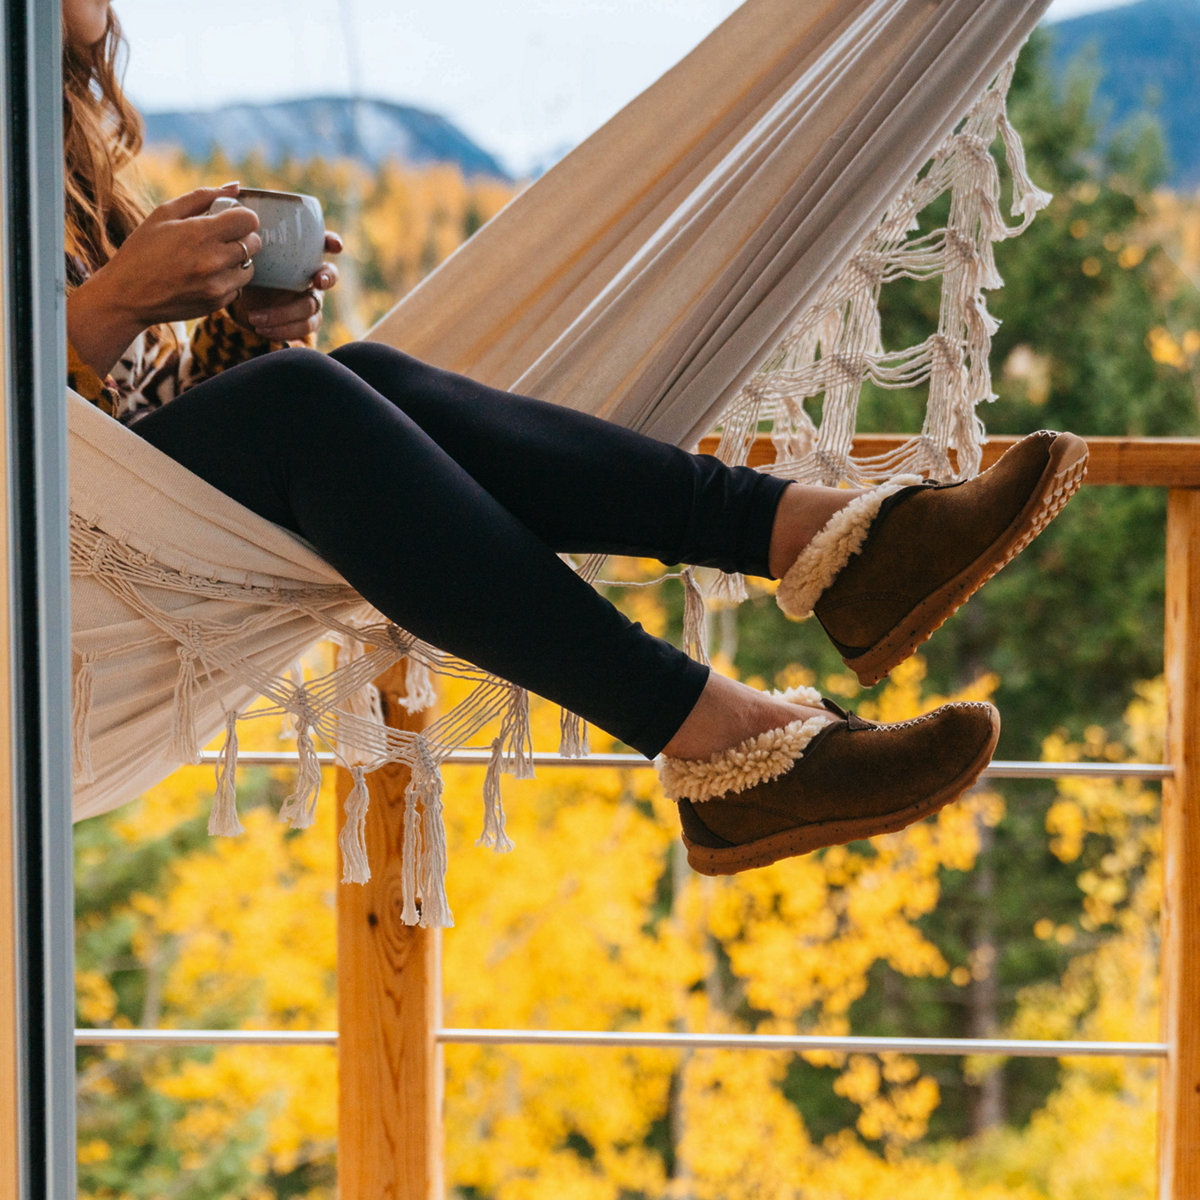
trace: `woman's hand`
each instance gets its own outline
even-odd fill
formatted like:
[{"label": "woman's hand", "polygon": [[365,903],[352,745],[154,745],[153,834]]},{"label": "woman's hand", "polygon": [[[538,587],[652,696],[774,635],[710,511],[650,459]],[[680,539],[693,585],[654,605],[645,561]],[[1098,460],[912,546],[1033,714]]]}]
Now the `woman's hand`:
[{"label": "woman's hand", "polygon": [[210,215],[206,212],[218,195],[237,196],[237,183],[217,188],[200,188],[158,207],[132,232],[114,256],[68,298],[68,334],[79,355],[101,375],[107,374],[124,350],[145,329],[156,324],[202,316],[234,302],[249,276],[244,265],[261,247],[256,213],[241,205]]},{"label": "woman's hand", "polygon": [[[248,286],[229,307],[229,312],[238,323],[265,338],[275,341],[301,340],[318,331],[322,322],[323,293],[336,285],[339,275],[336,265],[325,261],[314,274],[309,290],[299,293],[282,290]],[[338,234],[327,230],[325,234],[325,253],[335,255],[343,251],[343,242]]]}]

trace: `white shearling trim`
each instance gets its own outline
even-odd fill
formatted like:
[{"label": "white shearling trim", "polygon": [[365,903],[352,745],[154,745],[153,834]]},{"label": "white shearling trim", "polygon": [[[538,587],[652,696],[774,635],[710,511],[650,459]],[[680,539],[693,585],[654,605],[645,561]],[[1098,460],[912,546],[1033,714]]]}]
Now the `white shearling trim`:
[{"label": "white shearling trim", "polygon": [[821,694],[816,688],[800,685],[780,691],[774,688],[769,694],[780,699],[786,702],[821,709],[824,702]]},{"label": "white shearling trim", "polygon": [[906,487],[922,482],[919,476],[899,476],[859,496],[835,513],[802,551],[782,579],[776,593],[777,604],[790,618],[807,619],[820,596],[855,554],[861,550],[870,526],[885,499]]},{"label": "white shearling trim", "polygon": [[793,767],[815,735],[836,718],[832,714],[793,721],[787,725],[750,738],[727,750],[715,753],[707,759],[684,759],[664,756],[659,760],[658,770],[665,794],[670,798],[700,802],[739,792],[783,774]]}]

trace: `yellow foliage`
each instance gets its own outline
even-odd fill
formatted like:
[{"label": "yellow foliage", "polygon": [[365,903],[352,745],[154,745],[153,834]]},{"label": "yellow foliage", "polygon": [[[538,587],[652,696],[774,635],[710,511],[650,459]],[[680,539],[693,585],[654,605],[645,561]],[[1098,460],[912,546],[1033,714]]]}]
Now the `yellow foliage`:
[{"label": "yellow foliage", "polygon": [[[1161,847],[1157,794],[1137,782],[1065,779],[1047,820],[1058,856],[1069,863],[1081,858],[1087,840],[1108,847],[1078,877],[1084,900],[1083,931],[1112,930],[1091,949],[1072,958],[1061,980],[1025,989],[1009,1033],[1017,1038],[1152,1041],[1158,1037],[1157,939],[1161,893]],[[958,1155],[969,1178],[981,1182],[1030,1185],[1053,1200],[1073,1200],[1101,1196],[1108,1200],[1149,1200],[1155,1193],[1156,1067],[1148,1061],[1113,1058],[1066,1058],[1063,1083],[1024,1131],[996,1130]],[[1123,740],[1110,740],[1102,729],[1087,730],[1083,743],[1072,743],[1060,734],[1046,740],[1044,755],[1051,760],[1161,761],[1166,689],[1161,679],[1141,686],[1127,709]],[[1042,917],[1033,927],[1037,936],[1069,944],[1078,930]]]},{"label": "yellow foliage", "polygon": [[77,1148],[77,1161],[82,1164],[91,1164],[108,1161],[111,1156],[111,1147],[104,1139],[93,1138],[85,1141],[81,1141]]},{"label": "yellow foliage", "polygon": [[1146,347],[1155,362],[1181,370],[1187,369],[1189,362],[1189,356],[1182,345],[1165,326],[1154,326],[1146,334]]},{"label": "yellow foliage", "polygon": [[116,993],[107,978],[95,971],[80,970],[76,974],[76,1007],[79,1019],[86,1026],[103,1026],[108,1024],[116,1012],[117,1004]]},{"label": "yellow foliage", "polygon": [[[953,972],[916,923],[938,903],[940,872],[972,867],[980,828],[1004,813],[1000,798],[984,791],[868,848],[854,843],[721,881],[695,876],[684,866],[675,815],[650,773],[580,767],[505,786],[509,828],[519,851],[499,857],[478,848],[480,770],[447,771],[450,898],[461,924],[444,936],[447,1025],[841,1033],[875,962],[910,976],[946,976],[958,988],[993,967],[978,954]],[[816,1146],[781,1089],[789,1058],[774,1054],[453,1047],[446,1050],[446,1130],[451,1181],[503,1200],[559,1195],[619,1200],[623,1193],[726,1198],[819,1196],[1023,1200],[1084,1196],[1107,1152],[1075,1153],[1064,1129],[1083,1139],[1088,1112],[1141,1148],[1149,1075],[1104,1059],[1069,1064],[1066,1081],[1025,1134],[990,1137],[953,1161],[932,1162],[914,1149],[938,1103],[938,1085],[912,1056],[807,1055],[836,1074],[835,1091],[857,1105],[857,1136],[884,1147],[883,1155],[848,1133]],[[292,835],[264,807],[245,811],[246,837],[214,841],[174,865],[166,893],[131,897],[146,959],[159,964],[164,1023],[313,1028],[335,1022],[334,804],[323,794],[315,829]],[[1067,780],[1051,810],[1050,830],[1066,862],[1078,860],[1086,838],[1105,837],[1112,847],[1079,872],[1089,920],[1115,922],[1118,934],[1072,962],[1060,986],[1028,990],[1011,1032],[1018,1037],[1152,1037],[1156,986],[1151,961],[1158,880],[1153,796],[1133,785]],[[336,1133],[333,1051],[220,1049],[203,1061],[155,1057],[147,1069],[151,1087],[188,1106],[171,1139],[186,1169],[260,1113],[267,1131],[259,1166],[281,1173],[332,1150]],[[1052,758],[1154,756],[1163,689],[1152,684],[1130,705],[1129,750],[1095,729],[1078,745],[1060,736],[1046,744]],[[923,667],[913,660],[863,709],[886,720],[903,720],[943,700],[922,693]],[[155,830],[194,815],[211,780],[191,774],[147,800]],[[105,979],[83,975],[80,1008],[103,1022],[115,1006]],[[674,1174],[645,1143],[645,1131],[665,1119],[673,1136]],[[535,703],[531,716],[536,744],[555,744],[558,710]],[[123,837],[145,826],[138,810],[117,819]],[[1044,918],[1035,931],[1047,939],[1075,929]],[[1125,1164],[1113,1178],[1141,1180],[1146,1169]],[[262,721],[258,739],[276,742],[282,733]],[[982,679],[967,695],[982,698],[994,681]],[[1060,1155],[1051,1177],[1037,1173],[1053,1154]]]}]

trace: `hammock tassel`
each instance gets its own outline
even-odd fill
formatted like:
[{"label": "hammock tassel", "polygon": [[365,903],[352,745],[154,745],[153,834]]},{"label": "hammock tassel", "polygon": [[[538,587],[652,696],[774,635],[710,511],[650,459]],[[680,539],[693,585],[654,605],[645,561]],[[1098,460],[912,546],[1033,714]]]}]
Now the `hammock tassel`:
[{"label": "hammock tassel", "polygon": [[438,767],[425,740],[417,742],[417,756],[411,768],[411,777],[405,796],[404,828],[401,867],[402,923],[424,927],[451,927],[453,920],[445,890],[447,855],[441,796],[442,782]]},{"label": "hammock tassel", "polygon": [[564,709],[560,718],[560,738],[559,755],[565,758],[584,758],[590,753],[587,722],[581,717]]},{"label": "hammock tassel", "polygon": [[445,883],[448,861],[442,799],[443,788],[440,773],[435,769],[425,782],[421,799],[423,810],[421,858],[420,864],[421,926],[445,929],[454,925],[445,889]]},{"label": "hammock tassel", "polygon": [[244,832],[244,828],[239,819],[236,806],[236,774],[238,750],[237,713],[231,712],[226,717],[226,738],[216,770],[216,790],[208,824],[208,833],[212,836],[234,836]]},{"label": "hammock tassel", "polygon": [[722,607],[736,607],[748,599],[744,575],[737,573],[730,573],[720,572],[710,586],[708,594],[711,601],[715,604]]},{"label": "hammock tassel", "polygon": [[535,777],[533,758],[528,691],[514,688],[501,728],[501,737],[506,746],[505,765],[506,773],[517,779],[531,779]]},{"label": "hammock tassel", "polygon": [[684,585],[685,599],[683,625],[683,649],[686,654],[705,665],[709,665],[707,615],[705,599],[695,575],[694,569],[689,565],[683,571],[681,577]]},{"label": "hammock tassel", "polygon": [[503,742],[498,736],[492,743],[491,754],[485,777],[483,788],[484,812],[484,828],[475,845],[490,847],[498,853],[509,853],[515,845],[506,832],[500,782],[500,776],[504,765]]},{"label": "hammock tassel", "polygon": [[172,754],[182,763],[197,764],[200,760],[200,748],[197,735],[195,706],[198,683],[195,654],[188,646],[178,646],[180,665],[176,681],[173,704]]},{"label": "hammock tassel", "polygon": [[400,700],[401,706],[410,714],[426,711],[437,702],[437,694],[429,669],[424,663],[409,656],[405,666],[405,694]]},{"label": "hammock tassel", "polygon": [[369,801],[369,794],[365,781],[365,765],[355,765],[349,769],[354,783],[345,803],[345,820],[339,838],[339,846],[343,861],[342,882],[364,884],[371,878],[365,838],[365,824]]},{"label": "hammock tassel", "polygon": [[315,811],[321,783],[321,771],[308,723],[302,723],[299,727],[297,738],[298,770],[295,786],[280,810],[280,817],[289,822],[292,828],[303,829],[311,826],[315,818]]},{"label": "hammock tassel", "polygon": [[89,654],[84,654],[73,680],[72,697],[72,718],[74,773],[77,780],[86,783],[94,782],[95,776],[91,752],[91,719],[93,703],[94,677],[94,657]]},{"label": "hammock tassel", "polygon": [[424,875],[419,866],[422,857],[420,804],[428,804],[431,790],[438,784],[437,769],[426,741],[420,738],[416,745],[417,756],[410,769],[410,779],[405,794],[405,806],[401,866],[402,922],[407,925],[427,925],[423,895],[422,905],[418,907],[419,875]]}]

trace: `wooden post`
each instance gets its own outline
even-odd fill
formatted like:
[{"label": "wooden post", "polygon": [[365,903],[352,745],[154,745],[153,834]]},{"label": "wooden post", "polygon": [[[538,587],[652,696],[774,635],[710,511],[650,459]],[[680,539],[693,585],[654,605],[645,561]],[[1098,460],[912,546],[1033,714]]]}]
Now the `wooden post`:
[{"label": "wooden post", "polygon": [[[365,885],[338,885],[339,1095],[338,1192],[341,1200],[442,1200],[442,1062],[436,1032],[441,1023],[440,931],[402,925],[400,872],[406,768],[387,767],[367,777],[370,799],[366,828],[366,844],[373,878]],[[396,728],[420,729],[424,721],[407,713],[396,700],[405,691],[402,663],[379,679],[386,720]],[[338,771],[339,808],[343,810],[351,783],[348,771]]]},{"label": "wooden post", "polygon": [[1159,1200],[1189,1200],[1200,1195],[1200,490],[1172,489],[1168,494],[1165,657],[1168,708],[1167,757],[1175,776],[1163,786],[1162,1029],[1169,1050],[1161,1076],[1159,1127]]}]

